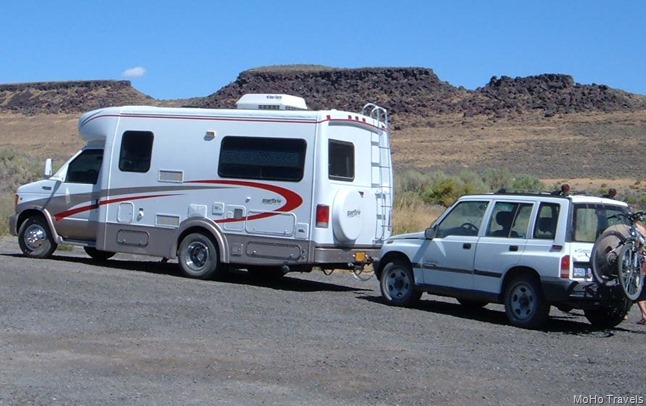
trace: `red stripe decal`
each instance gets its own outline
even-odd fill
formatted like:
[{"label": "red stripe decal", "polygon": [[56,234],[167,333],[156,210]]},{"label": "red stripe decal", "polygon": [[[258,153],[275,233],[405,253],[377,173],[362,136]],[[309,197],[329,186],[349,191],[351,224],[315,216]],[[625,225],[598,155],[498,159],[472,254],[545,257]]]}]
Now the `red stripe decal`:
[{"label": "red stripe decal", "polygon": [[[195,180],[186,182],[187,183],[201,183],[210,184],[231,185],[256,188],[271,191],[284,197],[286,201],[284,205],[273,211],[281,212],[289,212],[300,206],[303,202],[302,197],[296,193],[288,189],[278,186],[254,182],[229,180]],[[275,213],[260,213],[255,215],[246,217],[246,220],[255,220],[270,217],[275,215]],[[231,218],[229,219],[223,219],[215,221],[218,223],[226,223],[240,221],[240,219]]]},{"label": "red stripe decal", "polygon": [[115,199],[110,199],[101,201],[97,203],[93,203],[88,205],[79,207],[62,212],[58,213],[54,215],[55,221],[59,221],[67,217],[72,216],[79,213],[91,210],[96,209],[100,206],[123,201],[139,200],[144,199],[169,196],[173,196],[176,194],[160,194],[158,195],[152,195],[133,197],[132,196]]}]

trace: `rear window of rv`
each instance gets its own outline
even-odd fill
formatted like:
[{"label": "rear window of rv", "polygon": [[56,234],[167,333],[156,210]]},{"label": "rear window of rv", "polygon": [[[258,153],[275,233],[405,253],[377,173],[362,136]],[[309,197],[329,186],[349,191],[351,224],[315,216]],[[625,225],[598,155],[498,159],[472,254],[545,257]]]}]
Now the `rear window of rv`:
[{"label": "rear window of rv", "polygon": [[126,172],[147,172],[150,168],[153,139],[153,133],[148,131],[127,131],[123,134],[120,152],[119,165],[119,170]]},{"label": "rear window of rv", "polygon": [[221,146],[218,171],[219,176],[231,178],[286,181],[297,182],[303,178],[306,148],[306,141],[302,139],[289,139],[227,136],[223,138]]},{"label": "rear window of rv", "polygon": [[355,164],[354,155],[354,146],[352,143],[333,140],[329,140],[329,161],[328,165],[329,175],[328,173],[329,179],[337,180],[350,181],[354,180],[354,168]]}]

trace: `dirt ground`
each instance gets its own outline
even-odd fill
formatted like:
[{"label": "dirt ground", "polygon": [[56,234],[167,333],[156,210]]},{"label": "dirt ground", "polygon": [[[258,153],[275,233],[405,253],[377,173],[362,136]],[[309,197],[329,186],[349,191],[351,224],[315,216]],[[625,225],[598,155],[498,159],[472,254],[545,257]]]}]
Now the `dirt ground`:
[{"label": "dirt ground", "polygon": [[291,274],[274,283],[257,281],[241,270],[220,281],[200,281],[181,277],[175,262],[161,263],[159,259],[119,254],[103,265],[95,263],[80,249],[57,251],[51,260],[23,258],[15,238],[5,237],[0,239],[0,405],[335,405],[559,405],[590,404],[592,398],[602,398],[605,404],[645,404],[646,327],[635,324],[639,317],[636,307],[616,329],[594,330],[578,310],[565,313],[553,308],[547,325],[542,330],[525,330],[509,326],[502,305],[490,304],[476,311],[465,309],[454,300],[425,294],[417,307],[408,309],[387,306],[381,300],[377,280],[357,281],[348,272]]}]

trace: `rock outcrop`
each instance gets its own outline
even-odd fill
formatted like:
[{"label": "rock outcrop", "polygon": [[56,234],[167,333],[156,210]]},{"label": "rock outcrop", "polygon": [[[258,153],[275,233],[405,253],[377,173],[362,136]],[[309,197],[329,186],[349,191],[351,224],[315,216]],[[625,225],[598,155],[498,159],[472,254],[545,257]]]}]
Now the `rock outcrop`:
[{"label": "rock outcrop", "polygon": [[207,108],[233,108],[241,95],[248,93],[283,93],[304,97],[311,110],[332,108],[359,111],[367,101],[379,104],[387,108],[396,123],[417,126],[431,125],[434,118],[448,114],[466,117],[483,116],[497,118],[512,118],[523,114],[538,113],[548,117],[558,114],[597,112],[629,111],[646,109],[646,96],[633,94],[598,84],[585,85],[576,83],[570,75],[546,74],[527,77],[511,78],[506,76],[494,77],[484,86],[475,90],[456,87],[440,79],[430,68],[388,68],[339,69],[316,66],[295,65],[288,67],[273,67],[253,69],[240,73],[236,80],[206,97],[170,101],[156,100],[134,89],[129,81],[86,81],[29,83],[0,85],[0,111],[20,112],[25,114],[82,112],[105,106],[132,104],[173,105],[188,105]]}]

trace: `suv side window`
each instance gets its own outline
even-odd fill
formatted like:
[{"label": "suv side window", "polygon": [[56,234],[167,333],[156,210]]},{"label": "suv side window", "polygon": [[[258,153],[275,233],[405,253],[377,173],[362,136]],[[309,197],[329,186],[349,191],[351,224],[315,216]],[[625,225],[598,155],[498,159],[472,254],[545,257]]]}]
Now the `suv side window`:
[{"label": "suv side window", "polygon": [[526,238],[533,205],[530,203],[521,203],[499,202],[494,207],[487,229],[487,236],[510,238]]},{"label": "suv side window", "polygon": [[437,227],[436,232],[436,236],[442,238],[450,235],[471,236],[477,236],[486,210],[489,203],[488,201],[464,201],[456,205]]},{"label": "suv side window", "polygon": [[559,203],[541,203],[534,227],[533,239],[554,239],[560,207]]}]

